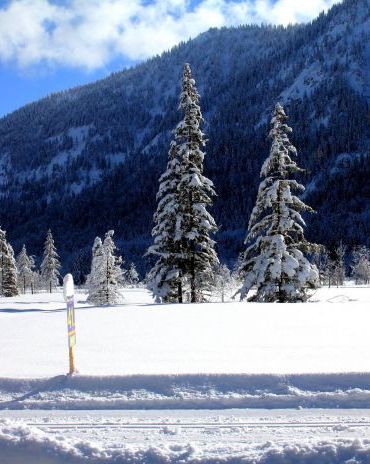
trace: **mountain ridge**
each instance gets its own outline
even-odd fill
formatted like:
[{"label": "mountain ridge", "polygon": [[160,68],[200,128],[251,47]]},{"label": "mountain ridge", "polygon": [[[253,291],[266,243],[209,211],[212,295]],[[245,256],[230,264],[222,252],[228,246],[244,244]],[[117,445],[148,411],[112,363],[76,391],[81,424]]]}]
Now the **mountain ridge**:
[{"label": "mountain ridge", "polygon": [[[212,29],[146,62],[97,82],[52,95],[22,108],[0,120],[0,190],[3,206],[0,219],[18,250],[24,241],[32,252],[40,254],[47,227],[52,227],[67,269],[83,267],[85,272],[88,267],[93,237],[115,227],[119,242],[127,259],[137,261],[143,273],[145,266],[141,257],[150,241],[151,218],[154,211],[158,177],[165,167],[171,132],[179,119],[177,109],[181,70],[184,62],[190,62],[201,96],[201,105],[206,121],[204,130],[209,141],[205,163],[206,175],[214,181],[218,193],[213,212],[221,228],[217,238],[222,259],[232,264],[241,248],[250,212],[254,204],[260,167],[269,150],[268,125],[271,109],[278,100],[285,104],[294,131],[292,139],[299,150],[299,162],[308,170],[303,180],[308,186],[306,198],[319,212],[308,223],[308,236],[331,246],[339,240],[339,224],[342,228],[343,240],[350,245],[369,242],[370,209],[368,205],[369,193],[367,185],[369,146],[370,45],[370,0],[345,0],[307,25],[281,26],[243,26],[235,28]],[[338,184],[338,179],[350,181],[344,198]]]}]

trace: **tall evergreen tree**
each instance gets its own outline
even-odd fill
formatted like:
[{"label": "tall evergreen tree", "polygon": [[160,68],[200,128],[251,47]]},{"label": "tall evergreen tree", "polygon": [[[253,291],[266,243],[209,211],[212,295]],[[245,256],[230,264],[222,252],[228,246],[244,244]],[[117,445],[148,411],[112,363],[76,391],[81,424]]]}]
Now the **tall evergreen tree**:
[{"label": "tall evergreen tree", "polygon": [[294,175],[302,171],[292,158],[297,154],[296,149],[289,140],[289,136],[292,130],[287,124],[287,117],[282,106],[277,103],[273,115],[270,136],[272,143],[270,154],[264,163],[261,170],[262,181],[259,188],[256,204],[251,214],[246,241],[248,247],[244,254],[240,270],[244,278],[244,283],[240,291],[241,299],[245,298],[255,284],[258,292],[249,300],[264,302],[292,302],[303,301],[307,299],[306,288],[316,288],[319,284],[319,278],[316,266],[312,265],[305,256],[305,253],[314,251],[316,247],[305,240],[304,233],[305,223],[300,212],[313,212],[312,208],[308,206],[292,193],[293,191],[304,192],[304,186],[292,179]]},{"label": "tall evergreen tree", "polygon": [[29,287],[33,294],[34,266],[34,261],[27,253],[26,247],[24,244],[21,251],[17,256],[16,263],[18,279],[18,286],[25,294],[28,287]]},{"label": "tall evergreen tree", "polygon": [[102,244],[99,238],[95,239],[93,253],[92,271],[90,277],[89,292],[88,301],[96,305],[111,305],[121,303],[123,299],[122,295],[119,291],[118,286],[122,273],[121,267],[122,259],[115,255],[116,249],[113,239],[114,231],[111,230],[106,233],[104,241]]},{"label": "tall evergreen tree", "polygon": [[178,186],[180,179],[180,165],[176,143],[172,140],[169,152],[169,157],[166,170],[159,179],[159,190],[157,196],[158,205],[154,218],[155,225],[152,231],[154,238],[154,244],[148,249],[147,254],[152,254],[158,258],[154,266],[150,271],[148,275],[148,286],[152,291],[157,301],[172,302],[177,301],[182,303],[182,285],[180,259],[180,243],[175,241],[176,225],[177,216],[179,212],[178,193]]},{"label": "tall evergreen tree", "polygon": [[59,260],[51,230],[49,228],[45,242],[43,260],[40,267],[41,273],[41,278],[46,289],[51,293],[53,289],[59,284],[59,280],[60,276],[59,270],[61,266]]},{"label": "tall evergreen tree", "polygon": [[17,271],[14,257],[14,253],[13,249],[6,239],[6,232],[0,228],[0,267],[1,289],[1,294],[6,297],[9,297],[18,295],[17,280]]},{"label": "tall evergreen tree", "polygon": [[185,64],[183,74],[179,108],[185,114],[182,120],[177,126],[175,132],[176,142],[180,164],[180,180],[177,188],[179,209],[177,215],[175,241],[180,245],[181,261],[180,267],[182,274],[188,278],[190,286],[190,294],[191,302],[202,301],[202,291],[209,280],[213,267],[219,263],[214,247],[215,242],[210,238],[210,234],[217,231],[216,222],[206,209],[212,204],[212,198],[215,194],[212,182],[203,175],[203,169],[205,138],[201,128],[203,119],[199,103],[199,97],[189,64]]}]

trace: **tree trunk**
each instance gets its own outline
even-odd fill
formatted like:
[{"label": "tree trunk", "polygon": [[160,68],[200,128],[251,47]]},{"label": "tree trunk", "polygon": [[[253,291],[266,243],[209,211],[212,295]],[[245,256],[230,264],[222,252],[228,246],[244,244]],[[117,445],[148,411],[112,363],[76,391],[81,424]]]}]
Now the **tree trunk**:
[{"label": "tree trunk", "polygon": [[3,256],[1,256],[1,295],[5,294],[4,293],[3,288],[4,272],[4,263]]},{"label": "tree trunk", "polygon": [[183,303],[183,297],[182,280],[182,275],[180,272],[180,274],[177,286],[178,294],[178,303]]},{"label": "tree trunk", "polygon": [[195,265],[195,258],[194,251],[192,254],[190,266],[190,276],[191,296],[191,302],[193,303],[197,302],[196,287],[196,283],[195,278],[196,280]]}]

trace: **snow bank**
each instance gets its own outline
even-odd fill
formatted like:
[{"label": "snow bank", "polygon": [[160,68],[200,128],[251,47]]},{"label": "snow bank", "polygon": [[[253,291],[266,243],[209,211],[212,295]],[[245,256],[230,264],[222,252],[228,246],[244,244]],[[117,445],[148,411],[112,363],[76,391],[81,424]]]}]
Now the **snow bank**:
[{"label": "snow bank", "polygon": [[0,379],[0,409],[119,409],[212,409],[235,408],[337,408],[370,408],[370,374],[354,374],[280,375],[215,375],[137,376],[115,377],[60,376],[49,379],[24,380],[16,379]]},{"label": "snow bank", "polygon": [[242,443],[234,444],[222,443],[208,448],[206,443],[199,447],[188,444],[162,444],[157,446],[149,445],[124,445],[118,448],[105,448],[88,441],[74,440],[65,440],[62,436],[51,437],[40,430],[11,422],[0,421],[0,450],[1,462],[5,464],[69,464],[143,463],[152,464],[190,463],[207,464],[238,463],[242,462],[246,464],[301,464],[328,463],[332,464],[348,462],[359,464],[369,462],[370,456],[370,440],[350,440],[346,439],[324,440],[305,443],[276,443],[268,442],[261,444],[252,444]]}]

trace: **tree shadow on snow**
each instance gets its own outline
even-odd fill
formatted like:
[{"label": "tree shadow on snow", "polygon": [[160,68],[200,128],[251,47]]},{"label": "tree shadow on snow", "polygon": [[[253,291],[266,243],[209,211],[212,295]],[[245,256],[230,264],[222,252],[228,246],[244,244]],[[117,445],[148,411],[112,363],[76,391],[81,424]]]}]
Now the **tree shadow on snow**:
[{"label": "tree shadow on snow", "polygon": [[61,308],[46,309],[36,308],[25,309],[7,308],[2,308],[0,309],[0,313],[30,313],[35,312],[48,313],[52,313],[57,312],[66,311],[65,307]]}]

